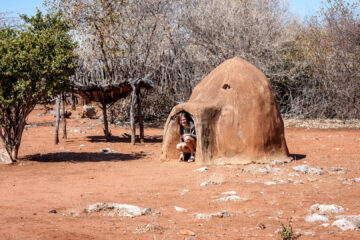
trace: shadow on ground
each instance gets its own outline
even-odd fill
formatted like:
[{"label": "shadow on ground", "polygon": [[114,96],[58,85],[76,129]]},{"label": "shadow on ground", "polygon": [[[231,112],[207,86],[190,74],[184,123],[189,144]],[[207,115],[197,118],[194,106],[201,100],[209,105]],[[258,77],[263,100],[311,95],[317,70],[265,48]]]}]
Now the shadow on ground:
[{"label": "shadow on ground", "polygon": [[300,160],[306,158],[306,155],[300,154],[290,154],[290,156],[293,160],[294,161]]},{"label": "shadow on ground", "polygon": [[[108,142],[121,143],[130,143],[131,141],[131,136],[129,135],[125,135],[124,133],[123,137],[113,136],[111,136],[111,140]],[[161,135],[158,135],[154,136],[146,136],[144,140],[145,143],[161,143],[162,141],[162,137]],[[90,142],[107,142],[105,136],[87,136]],[[136,137],[137,141],[136,141],[137,143],[141,141],[139,141],[139,136],[137,135]]]},{"label": "shadow on ground", "polygon": [[61,152],[57,153],[38,154],[25,156],[25,159],[30,161],[45,162],[90,162],[113,161],[128,161],[137,160],[142,158],[146,156],[146,154],[142,153],[125,154],[119,153],[93,153],[85,152],[81,153],[73,152]]}]

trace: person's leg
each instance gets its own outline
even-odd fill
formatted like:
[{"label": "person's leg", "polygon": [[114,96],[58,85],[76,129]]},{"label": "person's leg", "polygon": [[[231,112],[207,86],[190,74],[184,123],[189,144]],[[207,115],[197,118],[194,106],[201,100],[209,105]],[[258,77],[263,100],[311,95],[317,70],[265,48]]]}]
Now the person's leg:
[{"label": "person's leg", "polygon": [[185,142],[183,142],[178,144],[177,143],[176,148],[177,150],[184,153],[190,153],[191,151],[188,146]]},{"label": "person's leg", "polygon": [[196,139],[193,138],[189,136],[188,136],[184,138],[187,148],[188,147],[191,154],[191,155],[188,161],[191,162],[195,161],[195,156],[194,156],[196,148]]}]

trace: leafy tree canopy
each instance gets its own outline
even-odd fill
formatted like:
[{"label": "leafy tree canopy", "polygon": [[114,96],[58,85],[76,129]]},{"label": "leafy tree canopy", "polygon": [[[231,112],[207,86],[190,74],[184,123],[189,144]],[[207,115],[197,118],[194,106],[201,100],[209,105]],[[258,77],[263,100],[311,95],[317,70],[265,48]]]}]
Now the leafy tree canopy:
[{"label": "leafy tree canopy", "polygon": [[21,18],[25,21],[26,25],[23,29],[18,30],[10,29],[0,29],[0,36],[0,136],[6,144],[9,154],[15,147],[15,145],[20,145],[18,138],[21,136],[25,119],[39,101],[48,99],[67,90],[69,86],[69,77],[73,74],[76,67],[76,56],[73,52],[77,45],[71,38],[69,33],[70,29],[61,19],[61,13],[43,15],[39,10],[33,18],[22,14]]}]

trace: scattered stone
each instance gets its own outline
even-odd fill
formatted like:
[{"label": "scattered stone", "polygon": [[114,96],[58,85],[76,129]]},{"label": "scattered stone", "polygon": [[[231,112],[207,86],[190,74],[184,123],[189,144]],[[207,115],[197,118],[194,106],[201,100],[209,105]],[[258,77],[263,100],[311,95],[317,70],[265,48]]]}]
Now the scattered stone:
[{"label": "scattered stone", "polygon": [[235,191],[230,191],[221,193],[223,195],[237,195],[237,192]]},{"label": "scattered stone", "polygon": [[271,165],[284,165],[284,161],[278,160],[273,160],[271,163]]},{"label": "scattered stone", "polygon": [[180,233],[184,235],[193,236],[195,236],[195,233],[192,231],[186,229],[182,229],[181,231],[180,229]]},{"label": "scattered stone", "polygon": [[350,215],[344,216],[346,215],[342,215],[340,216],[336,216],[337,220],[333,222],[332,226],[335,226],[343,230],[343,231],[352,230],[358,230],[360,227],[360,215]]},{"label": "scattered stone", "polygon": [[187,189],[183,189],[180,194],[183,195],[184,195],[190,191]]},{"label": "scattered stone", "polygon": [[336,213],[342,212],[344,211],[343,207],[335,205],[336,204],[329,205],[319,204],[315,204],[310,207],[310,211],[315,212],[317,212],[321,214]]},{"label": "scattered stone", "polygon": [[197,220],[204,219],[210,219],[214,217],[222,218],[231,216],[230,212],[226,211],[221,211],[223,212],[220,212],[208,214],[201,213],[195,214],[195,219],[199,219]]},{"label": "scattered stone", "polygon": [[268,173],[272,171],[271,167],[269,165],[265,165],[265,167],[263,168],[258,169],[257,171],[261,173]]},{"label": "scattered stone", "polygon": [[344,169],[339,167],[332,167],[328,170],[331,172],[345,171],[344,170]]},{"label": "scattered stone", "polygon": [[25,128],[36,128],[39,126],[36,124],[27,124],[26,123]]},{"label": "scattered stone", "polygon": [[90,106],[84,105],[83,107],[83,111],[81,115],[83,119],[84,118],[96,119],[98,118],[96,114],[97,114],[96,108],[94,106]]},{"label": "scattered stone", "polygon": [[204,167],[193,170],[193,172],[204,172],[208,170],[208,167],[204,166],[206,167]]},{"label": "scattered stone", "polygon": [[293,177],[299,177],[300,175],[294,172],[292,172],[288,174],[288,176]]},{"label": "scattered stone", "polygon": [[236,202],[241,200],[242,199],[238,196],[236,195],[232,195],[230,196],[224,197],[213,200],[213,202],[223,202],[232,201]]},{"label": "scattered stone", "polygon": [[314,232],[309,231],[307,232],[302,232],[301,235],[308,236],[314,236],[317,234]]},{"label": "scattered stone", "polygon": [[307,216],[306,215],[305,221],[308,222],[314,222],[318,221],[327,222],[329,221],[328,217],[326,217],[326,216],[315,213],[312,214]]},{"label": "scattered stone", "polygon": [[187,209],[181,207],[175,206],[174,205],[174,209],[178,212],[187,212]]},{"label": "scattered stone", "polygon": [[254,180],[247,180],[244,182],[249,183],[256,183],[256,181]]},{"label": "scattered stone", "polygon": [[[360,226],[360,216],[354,216],[358,218],[357,219],[347,218],[351,216],[341,216],[342,217],[344,217],[339,219],[334,222],[333,222],[332,226],[338,227],[339,228],[344,231],[348,231],[349,230],[353,231],[358,230],[358,229]],[[341,217],[339,215],[335,218]],[[352,217],[354,217],[353,215]]]},{"label": "scattered stone", "polygon": [[280,183],[295,183],[295,180],[294,180],[290,178],[286,179],[283,179],[277,181]]},{"label": "scattered stone", "polygon": [[57,212],[57,210],[56,209],[53,209],[49,210],[49,213],[52,213],[56,214]]},{"label": "scattered stone", "polygon": [[312,173],[310,174],[321,175],[325,172],[322,170],[323,169],[310,167],[306,165],[297,165],[299,166],[295,166],[294,165],[293,170],[304,173],[305,174]]},{"label": "scattered stone", "polygon": [[83,211],[87,213],[96,212],[104,212],[108,213],[103,215],[112,216],[116,216],[131,217],[131,218],[143,215],[150,214],[152,209],[148,208],[141,208],[137,206],[133,205],[124,204],[110,203],[112,202],[106,203],[99,202],[94,204],[88,206],[88,207]]},{"label": "scattered stone", "polygon": [[216,183],[212,181],[206,181],[208,182],[203,182],[199,185],[201,186],[214,185],[216,185]]},{"label": "scattered stone", "polygon": [[135,232],[134,230],[134,234],[141,234],[145,233],[149,231],[156,232],[161,232],[165,229],[162,226],[158,225],[150,224],[148,224],[144,226],[137,226]]},{"label": "scattered stone", "polygon": [[333,173],[344,174],[345,172],[344,168],[336,167],[332,167],[327,171],[331,174]]},{"label": "scattered stone", "polygon": [[100,152],[105,153],[110,153],[113,151],[109,148],[104,148],[100,150]]},{"label": "scattered stone", "polygon": [[79,129],[72,129],[68,132],[73,133],[83,133],[83,131]]},{"label": "scattered stone", "polygon": [[276,185],[276,183],[272,181],[268,181],[263,183],[266,185]]}]

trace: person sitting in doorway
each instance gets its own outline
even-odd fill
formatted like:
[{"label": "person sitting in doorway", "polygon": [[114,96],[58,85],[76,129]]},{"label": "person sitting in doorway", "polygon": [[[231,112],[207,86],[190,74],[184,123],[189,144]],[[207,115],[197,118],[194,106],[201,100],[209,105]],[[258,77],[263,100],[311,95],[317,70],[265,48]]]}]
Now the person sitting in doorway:
[{"label": "person sitting in doorway", "polygon": [[178,115],[178,123],[180,126],[180,142],[176,147],[180,152],[179,161],[184,161],[187,159],[184,154],[190,154],[190,157],[188,158],[188,162],[193,162],[195,161],[196,141],[197,140],[195,128],[194,124],[189,114],[185,112],[180,112]]}]

